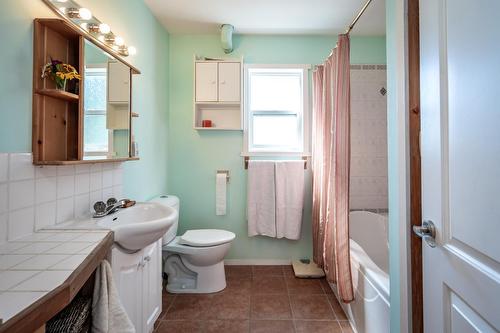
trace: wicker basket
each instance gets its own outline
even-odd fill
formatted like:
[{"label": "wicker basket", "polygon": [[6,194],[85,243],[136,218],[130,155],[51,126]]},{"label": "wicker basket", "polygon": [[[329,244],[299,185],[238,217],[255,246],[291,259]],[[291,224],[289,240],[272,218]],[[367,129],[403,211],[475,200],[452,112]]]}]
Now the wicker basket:
[{"label": "wicker basket", "polygon": [[70,304],[54,317],[46,323],[46,333],[85,333],[90,332],[91,314],[91,298],[87,297],[77,296]]}]

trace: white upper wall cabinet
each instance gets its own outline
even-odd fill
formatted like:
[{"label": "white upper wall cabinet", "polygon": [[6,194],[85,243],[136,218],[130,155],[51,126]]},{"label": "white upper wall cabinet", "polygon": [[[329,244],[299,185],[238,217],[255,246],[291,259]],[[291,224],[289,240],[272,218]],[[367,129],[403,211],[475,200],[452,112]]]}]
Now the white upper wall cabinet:
[{"label": "white upper wall cabinet", "polygon": [[197,62],[195,69],[195,88],[196,102],[216,102],[218,99],[218,87],[217,83],[218,79],[218,63],[214,62]]},{"label": "white upper wall cabinet", "polygon": [[226,62],[224,63],[218,63],[218,89],[219,87],[218,101],[223,102],[240,102],[241,80],[241,67],[240,63],[232,62]]},{"label": "white upper wall cabinet", "polygon": [[241,102],[243,98],[242,83],[243,74],[242,71],[243,58],[237,59],[210,59],[195,56],[194,63],[194,116],[193,127],[197,130],[243,130],[242,113],[242,106]]},{"label": "white upper wall cabinet", "polygon": [[108,62],[108,70],[109,72],[107,76],[108,78],[108,101],[111,103],[129,103],[130,95],[130,71],[129,67],[125,66],[120,62]]}]

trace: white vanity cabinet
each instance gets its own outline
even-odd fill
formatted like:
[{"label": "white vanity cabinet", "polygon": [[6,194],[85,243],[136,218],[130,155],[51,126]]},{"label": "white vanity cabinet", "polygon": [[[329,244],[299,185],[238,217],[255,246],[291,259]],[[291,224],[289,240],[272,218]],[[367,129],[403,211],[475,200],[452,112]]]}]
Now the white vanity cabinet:
[{"label": "white vanity cabinet", "polygon": [[143,318],[143,322],[145,326],[144,332],[152,332],[154,328],[154,324],[162,310],[162,273],[161,269],[162,265],[161,260],[161,240],[150,245],[143,250],[144,252],[143,261],[144,265],[142,274]]},{"label": "white vanity cabinet", "polygon": [[[194,128],[198,130],[242,130],[242,104],[243,94],[242,85],[243,71],[243,59],[210,60],[203,58],[200,60],[195,58],[194,65]],[[203,120],[210,120],[213,126],[204,127]]]},{"label": "white vanity cabinet", "polygon": [[120,299],[127,313],[136,329],[137,333],[148,333],[153,331],[154,324],[161,312],[162,300],[161,243],[161,239],[154,243],[135,253],[127,253],[115,246],[112,250],[111,257],[111,263],[114,279]]}]

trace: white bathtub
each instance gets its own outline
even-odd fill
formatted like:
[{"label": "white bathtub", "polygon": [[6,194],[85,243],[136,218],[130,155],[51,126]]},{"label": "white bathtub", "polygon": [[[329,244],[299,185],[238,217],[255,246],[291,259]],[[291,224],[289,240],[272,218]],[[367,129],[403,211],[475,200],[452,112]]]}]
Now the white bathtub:
[{"label": "white bathtub", "polygon": [[358,333],[390,333],[389,278],[388,271],[388,259],[387,216],[363,211],[350,212],[350,225],[351,267],[353,278],[353,284],[355,292],[355,300],[348,304],[341,303],[354,330]]}]

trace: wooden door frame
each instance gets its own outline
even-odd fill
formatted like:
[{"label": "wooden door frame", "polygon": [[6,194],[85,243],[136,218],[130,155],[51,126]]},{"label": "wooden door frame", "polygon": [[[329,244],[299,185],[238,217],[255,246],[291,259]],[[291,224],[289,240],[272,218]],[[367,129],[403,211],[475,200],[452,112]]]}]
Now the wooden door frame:
[{"label": "wooden door frame", "polygon": [[420,50],[419,27],[419,0],[407,0],[408,15],[407,20],[408,74],[408,98],[409,132],[410,174],[410,244],[410,255],[411,261],[410,265],[411,279],[411,325],[413,333],[423,333],[423,286],[422,253],[422,240],[415,235],[411,229],[414,225],[421,225],[422,220],[421,175],[420,132]]}]

